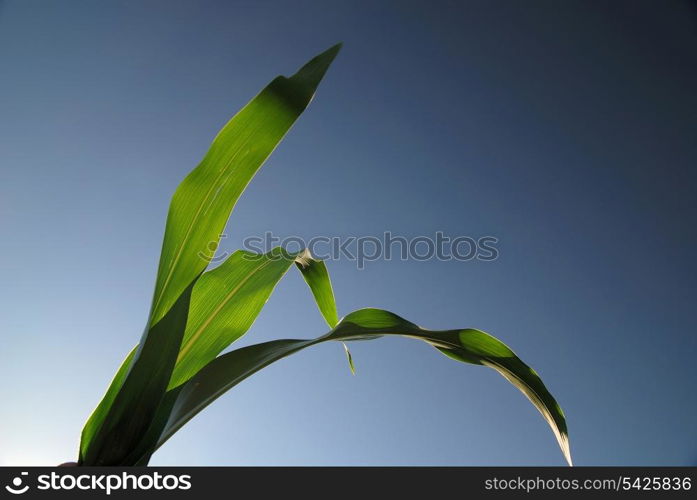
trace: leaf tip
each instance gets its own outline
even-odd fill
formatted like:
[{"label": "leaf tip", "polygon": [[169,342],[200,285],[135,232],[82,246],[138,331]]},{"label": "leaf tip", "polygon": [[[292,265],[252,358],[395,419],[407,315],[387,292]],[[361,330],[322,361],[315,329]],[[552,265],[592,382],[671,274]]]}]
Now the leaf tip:
[{"label": "leaf tip", "polygon": [[342,46],[342,43],[338,43],[313,58],[300,68],[294,75],[290,77],[290,80],[306,85],[312,95],[322,79],[331,64],[336,57]]},{"label": "leaf tip", "polygon": [[573,467],[573,463],[571,455],[570,446],[568,435],[564,433],[559,441],[560,446],[563,454],[568,465],[568,466]]},{"label": "leaf tip", "polygon": [[352,357],[351,353],[346,343],[342,342],[345,352],[351,373],[355,376],[356,374],[355,366]]}]

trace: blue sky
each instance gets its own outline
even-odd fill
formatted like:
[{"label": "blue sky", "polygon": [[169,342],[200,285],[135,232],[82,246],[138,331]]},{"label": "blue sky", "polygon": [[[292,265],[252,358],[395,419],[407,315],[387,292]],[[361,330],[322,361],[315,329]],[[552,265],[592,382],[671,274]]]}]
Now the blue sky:
[{"label": "blue sky", "polygon": [[[695,110],[697,103],[697,11],[689,2],[369,2],[63,1],[0,1],[0,321],[0,465],[51,464],[75,458],[80,429],[125,354],[138,339],[148,312],[168,203],[177,184],[199,161],[220,126],[277,74],[292,74],[305,60],[340,40],[345,45],[309,108],[251,184],[234,211],[221,251],[239,249],[243,239],[270,231],[281,236],[418,235],[496,235],[500,254],[495,262],[377,260],[360,270],[348,259],[329,263],[341,315],[365,306],[383,307],[429,328],[477,327],[498,336],[539,372],[567,414],[574,460],[579,465],[695,464],[697,460],[695,302],[697,233]],[[352,344],[357,376],[349,375],[340,345],[322,345],[280,362],[244,382],[197,417],[154,456],[154,465],[560,465],[564,463],[550,430],[527,400],[492,370],[454,363],[421,343],[396,338]],[[300,276],[288,274],[241,345],[276,338],[314,337],[326,329]]]}]

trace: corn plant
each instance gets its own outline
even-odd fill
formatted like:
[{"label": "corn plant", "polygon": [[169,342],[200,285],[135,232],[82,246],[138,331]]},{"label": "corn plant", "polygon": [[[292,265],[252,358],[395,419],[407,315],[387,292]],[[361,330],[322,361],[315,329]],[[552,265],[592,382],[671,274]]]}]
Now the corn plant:
[{"label": "corn plant", "polygon": [[[326,265],[305,251],[292,254],[279,247],[263,255],[239,250],[214,269],[208,270],[209,262],[201,257],[219,238],[236,203],[247,184],[308,105],[324,75],[340,49],[339,44],[313,58],[291,77],[278,76],[243,108],[219,132],[201,163],[182,181],[171,199],[150,313],[140,341],[125,358],[102,399],[82,429],[78,465],[147,465],[153,453],[187,422],[225,392],[269,364],[314,345],[326,342],[343,342],[352,371],[353,366],[346,342],[396,335],[424,341],[453,360],[493,368],[515,386],[536,406],[552,429],[567,461],[571,462],[564,414],[535,371],[525,364],[504,343],[482,331],[473,329],[427,330],[388,311],[377,309],[360,309],[339,319]],[[329,329],[325,334],[311,340],[274,340],[219,354],[247,332],[281,278],[292,267],[299,269]]]}]

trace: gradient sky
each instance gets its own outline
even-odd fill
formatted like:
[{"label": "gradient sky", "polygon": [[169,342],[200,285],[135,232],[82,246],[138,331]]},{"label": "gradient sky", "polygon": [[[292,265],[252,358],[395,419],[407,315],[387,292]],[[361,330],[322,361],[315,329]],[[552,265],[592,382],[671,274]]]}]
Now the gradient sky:
[{"label": "gradient sky", "polygon": [[[329,262],[341,315],[364,306],[384,307],[429,328],[477,327],[498,336],[539,372],[566,412],[575,462],[580,465],[697,464],[696,330],[697,250],[697,9],[690,2],[512,1],[414,2],[62,1],[17,0],[0,2],[0,401],[0,465],[53,464],[75,458],[80,430],[126,352],[138,340],[149,309],[168,203],[177,183],[199,162],[220,126],[277,74],[292,74],[308,58],[340,40],[345,44],[311,105],[244,194],[233,215],[222,249],[238,249],[243,238],[271,231],[279,235],[318,236],[378,235],[387,230],[406,236],[445,234],[499,237],[500,257],[495,262],[377,261],[360,271],[348,260]],[[492,370],[452,362],[422,343],[399,338],[352,344],[357,376],[349,375],[341,345],[322,345],[280,362],[242,383],[191,422],[153,457],[152,464],[280,465],[563,465],[551,431],[526,399]],[[293,271],[286,276],[242,344],[284,337],[314,337],[326,329],[301,278]]]}]

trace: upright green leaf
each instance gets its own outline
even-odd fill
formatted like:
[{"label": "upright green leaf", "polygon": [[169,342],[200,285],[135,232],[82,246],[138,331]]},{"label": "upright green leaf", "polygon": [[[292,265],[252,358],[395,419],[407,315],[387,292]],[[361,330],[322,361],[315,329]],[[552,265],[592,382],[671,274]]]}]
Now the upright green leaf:
[{"label": "upright green leaf", "polygon": [[362,309],[348,315],[333,329],[327,334],[314,340],[278,340],[245,347],[216,358],[179,389],[169,418],[156,447],[163,444],[169,437],[209,404],[229,389],[259,370],[280,359],[312,345],[327,341],[369,340],[385,335],[397,335],[423,340],[451,358],[462,362],[486,366],[494,369],[515,385],[538,409],[552,429],[566,460],[571,464],[568,436],[564,414],[535,371],[524,363],[501,341],[479,330],[465,329],[434,331],[424,329],[392,313],[376,309]]},{"label": "upright green leaf", "polygon": [[108,409],[103,414],[98,406],[98,411],[105,416],[100,421],[93,421],[96,430],[91,433],[91,438],[81,459],[81,465],[128,465],[125,460],[150,426],[166,390],[177,356],[182,337],[184,333],[193,282],[182,294],[165,316],[153,326],[139,345],[130,364],[129,370]]},{"label": "upright green leaf", "polygon": [[218,241],[232,210],[241,194],[254,175],[307,106],[326,71],[340,49],[340,45],[336,45],[311,60],[290,78],[279,76],[232,118],[218,134],[201,163],[186,177],[175,192],[169,210],[153,301],[151,316],[154,323],[165,314],[187,286],[207,267],[208,262],[200,257],[206,255],[210,246]]},{"label": "upright green leaf", "polygon": [[[170,205],[150,316],[143,336],[133,359],[125,363],[86,425],[81,446],[81,464],[115,464],[125,460],[129,447],[134,446],[147,430],[167,388],[177,357],[185,328],[191,289],[208,264],[206,256],[211,244],[217,243],[235,203],[253,176],[307,106],[326,71],[340,49],[339,44],[314,58],[290,78],[280,76],[275,79],[226,124],[216,137],[202,162],[185,178],[176,191]],[[168,335],[161,331],[166,328],[170,331]]]},{"label": "upright green leaf", "polygon": [[89,418],[82,431],[81,437],[79,461],[83,462],[89,445],[100,426],[106,417],[107,413],[120,389],[129,371],[131,363],[138,349],[138,344],[128,354],[120,366],[100,404],[93,412]]}]

